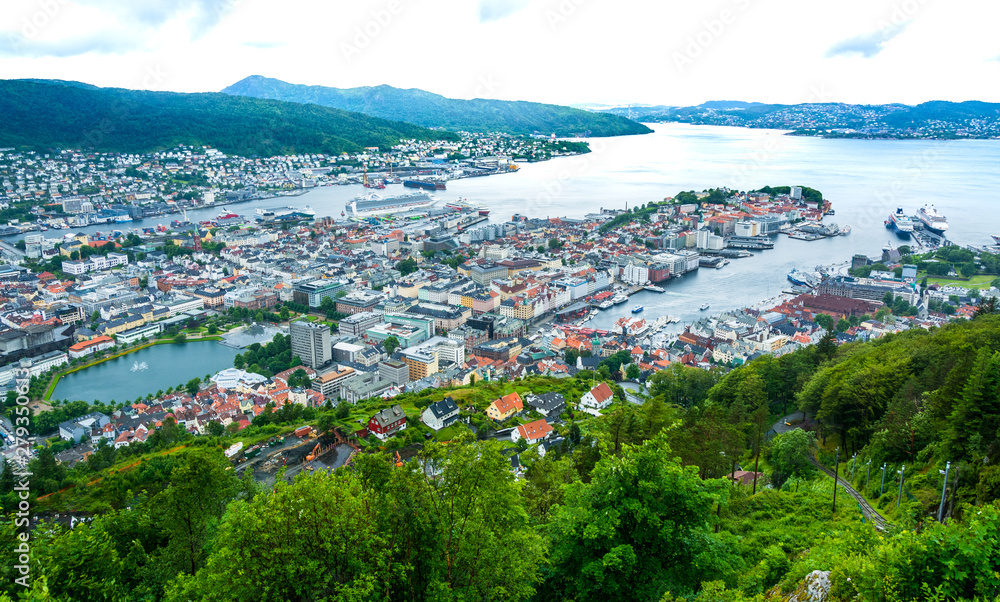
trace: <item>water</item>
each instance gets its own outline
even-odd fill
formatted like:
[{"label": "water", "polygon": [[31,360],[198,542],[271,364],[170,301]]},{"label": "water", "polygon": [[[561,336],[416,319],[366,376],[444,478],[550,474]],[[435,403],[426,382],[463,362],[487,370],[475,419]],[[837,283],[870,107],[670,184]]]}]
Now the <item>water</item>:
[{"label": "water", "polygon": [[[212,374],[231,366],[238,351],[214,342],[190,342],[182,344],[166,344],[152,346],[67,375],[60,380],[51,399],[94,401],[98,400],[105,403],[112,401],[121,402],[133,400],[151,393],[184,384],[196,377],[204,379],[205,373]],[[131,368],[136,363],[147,362],[149,369],[132,373]]]},{"label": "water", "polygon": [[[994,218],[1000,181],[1000,142],[988,140],[944,141],[900,141],[834,140],[788,136],[779,131],[660,123],[653,134],[592,140],[593,153],[522,166],[517,173],[452,181],[437,196],[446,201],[464,197],[490,207],[492,223],[509,220],[511,215],[581,217],[602,207],[633,207],[685,191],[724,186],[745,191],[767,185],[806,185],[820,190],[832,202],[837,214],[826,220],[853,227],[851,236],[808,242],[779,237],[774,250],[758,252],[751,258],[736,260],[722,270],[702,269],[668,285],[667,293],[639,292],[630,302],[602,312],[589,326],[608,329],[635,304],[644,305],[647,320],[666,313],[682,317],[681,326],[705,314],[697,309],[705,301],[713,314],[776,296],[789,285],[785,275],[794,267],[811,270],[817,265],[848,261],[855,252],[878,256],[887,240],[901,244],[882,224],[898,204],[912,215],[925,203],[932,203],[950,219],[949,239],[961,244],[988,244],[990,234],[1000,234],[1000,226]],[[229,207],[249,218],[257,207],[270,208],[311,205],[319,216],[340,216],[346,202],[364,190],[359,185],[318,188],[301,197],[271,199]],[[191,221],[207,220],[220,213],[218,208],[187,212]],[[176,215],[118,227],[150,226],[176,219]],[[380,192],[393,195],[407,191],[399,184]],[[98,226],[83,231],[109,230]]]}]

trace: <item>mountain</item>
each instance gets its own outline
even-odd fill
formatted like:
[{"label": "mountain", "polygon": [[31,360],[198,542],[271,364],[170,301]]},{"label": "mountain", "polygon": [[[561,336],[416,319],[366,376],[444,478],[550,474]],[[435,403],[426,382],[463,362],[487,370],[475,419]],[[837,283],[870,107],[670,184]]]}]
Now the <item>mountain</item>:
[{"label": "mountain", "polygon": [[448,98],[418,89],[400,89],[385,85],[344,89],[330,87],[299,85],[260,76],[250,76],[224,89],[223,94],[316,104],[424,126],[476,132],[499,131],[522,135],[538,132],[560,136],[588,133],[592,136],[612,136],[649,133],[650,128],[621,116],[581,110],[563,106],[522,101],[509,101],[482,99],[464,100]]},{"label": "mountain", "polygon": [[863,105],[840,103],[805,103],[792,105],[734,101],[710,101],[697,106],[626,106],[599,110],[605,113],[627,116],[646,122],[676,122],[703,125],[719,125],[792,130],[795,134],[834,137],[873,138],[1000,138],[1000,104],[975,101],[958,102],[932,101],[913,106],[898,104]]},{"label": "mountain", "polygon": [[457,139],[456,134],[434,131],[407,123],[395,122],[326,107],[213,93],[186,94],[91,87],[77,82],[0,80],[0,113],[3,117],[3,126],[0,130],[0,146],[22,146],[34,148],[76,148],[100,151],[145,152],[181,145],[208,145],[227,153],[248,156],[271,156],[279,154],[352,152],[367,147],[389,147],[403,139]]}]

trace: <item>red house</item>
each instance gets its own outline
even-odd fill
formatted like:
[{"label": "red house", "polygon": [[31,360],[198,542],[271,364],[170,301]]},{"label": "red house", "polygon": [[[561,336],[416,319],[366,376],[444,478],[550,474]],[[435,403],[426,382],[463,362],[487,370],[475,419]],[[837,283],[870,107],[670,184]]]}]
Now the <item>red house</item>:
[{"label": "red house", "polygon": [[406,429],[406,416],[400,405],[396,404],[389,408],[384,409],[374,415],[369,421],[367,425],[367,430],[381,440],[386,440],[397,432]]}]

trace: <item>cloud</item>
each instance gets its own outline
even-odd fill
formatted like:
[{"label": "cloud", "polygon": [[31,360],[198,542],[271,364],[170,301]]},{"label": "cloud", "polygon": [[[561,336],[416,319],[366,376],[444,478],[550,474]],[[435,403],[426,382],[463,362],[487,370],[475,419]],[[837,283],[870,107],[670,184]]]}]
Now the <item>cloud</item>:
[{"label": "cloud", "polygon": [[483,23],[502,19],[523,9],[528,4],[528,0],[479,0],[479,20]]},{"label": "cloud", "polygon": [[283,41],[249,41],[243,43],[243,46],[260,49],[268,49],[282,47],[287,45],[287,43]]},{"label": "cloud", "polygon": [[888,26],[838,42],[828,49],[825,55],[828,58],[838,56],[848,56],[859,55],[865,58],[872,58],[881,52],[889,41],[901,34],[910,22],[905,22],[898,25]]},{"label": "cloud", "polygon": [[39,40],[27,38],[19,32],[0,32],[0,56],[36,58],[43,57],[70,57],[89,53],[114,54],[122,54],[142,46],[142,39],[134,35],[122,35],[118,32],[106,31],[63,40]]}]

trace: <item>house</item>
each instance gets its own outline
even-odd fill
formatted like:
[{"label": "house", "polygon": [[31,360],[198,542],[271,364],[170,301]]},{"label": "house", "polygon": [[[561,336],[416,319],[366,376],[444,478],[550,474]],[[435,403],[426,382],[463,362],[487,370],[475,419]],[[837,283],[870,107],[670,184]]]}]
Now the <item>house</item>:
[{"label": "house", "polygon": [[565,398],[562,394],[554,392],[551,392],[540,395],[527,395],[526,402],[529,406],[540,414],[547,417],[552,416],[559,416],[566,408]]},{"label": "house", "polygon": [[523,438],[529,445],[535,444],[545,439],[554,431],[545,419],[541,419],[523,425],[519,425],[511,431],[510,437],[512,442],[516,442]]},{"label": "house", "polygon": [[582,407],[598,410],[604,409],[610,406],[613,400],[613,393],[607,383],[602,383],[593,388],[583,396],[580,403]]},{"label": "house", "polygon": [[458,418],[459,414],[459,409],[455,401],[451,397],[447,397],[442,400],[433,403],[424,410],[421,416],[424,424],[436,431],[447,427],[454,423]]},{"label": "house", "polygon": [[752,485],[756,478],[759,487],[766,483],[766,478],[764,472],[758,472],[739,470],[727,475],[727,478],[731,479],[734,483],[738,483],[745,486]]},{"label": "house", "polygon": [[379,439],[384,441],[391,437],[396,433],[406,428],[406,416],[400,405],[396,404],[388,408],[384,409],[374,415],[369,421],[367,427],[368,431]]},{"label": "house", "polygon": [[492,402],[487,409],[487,416],[492,419],[497,421],[501,421],[521,412],[523,409],[523,402],[517,392],[513,392],[498,399]]},{"label": "house", "polygon": [[71,441],[75,444],[80,442],[83,438],[98,439],[102,436],[104,426],[110,422],[110,418],[105,414],[98,412],[94,412],[64,422],[59,424],[59,437],[65,440]]}]

